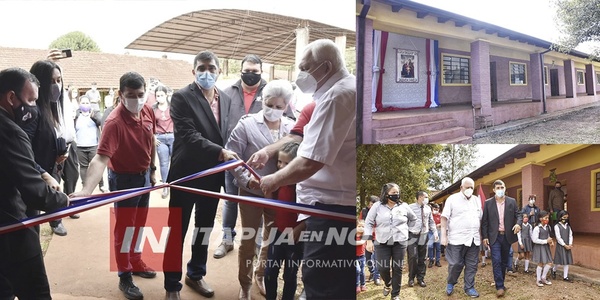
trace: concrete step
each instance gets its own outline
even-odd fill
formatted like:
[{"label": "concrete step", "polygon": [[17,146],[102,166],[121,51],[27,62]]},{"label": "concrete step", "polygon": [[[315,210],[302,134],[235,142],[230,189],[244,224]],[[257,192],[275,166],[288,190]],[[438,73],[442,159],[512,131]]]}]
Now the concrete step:
[{"label": "concrete step", "polygon": [[[405,115],[399,115],[382,115],[378,116],[372,120],[372,124],[374,128],[389,127],[409,125],[417,123],[429,122],[438,121],[440,118],[440,114],[427,114]],[[453,118],[450,116],[444,116],[444,118]]]},{"label": "concrete step", "polygon": [[445,119],[443,120],[438,120],[430,122],[421,122],[405,125],[381,128],[378,128],[373,131],[374,136],[376,140],[382,140],[394,138],[399,138],[407,136],[417,135],[429,131],[439,130],[447,128],[457,127],[457,121],[453,119]]},{"label": "concrete step", "polygon": [[392,138],[388,139],[377,140],[377,143],[382,144],[436,144],[442,141],[450,140],[465,136],[465,131],[466,131],[464,127],[453,127],[451,128],[443,129],[415,135],[409,136]]}]

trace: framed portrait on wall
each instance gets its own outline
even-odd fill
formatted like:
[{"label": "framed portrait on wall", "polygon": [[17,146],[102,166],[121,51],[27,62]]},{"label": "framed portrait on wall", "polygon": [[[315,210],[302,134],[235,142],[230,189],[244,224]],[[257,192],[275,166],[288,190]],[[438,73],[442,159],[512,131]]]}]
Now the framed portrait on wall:
[{"label": "framed portrait on wall", "polygon": [[403,83],[419,83],[418,74],[418,64],[419,62],[418,51],[401,49],[396,49],[397,74],[396,78],[397,78],[396,82]]}]

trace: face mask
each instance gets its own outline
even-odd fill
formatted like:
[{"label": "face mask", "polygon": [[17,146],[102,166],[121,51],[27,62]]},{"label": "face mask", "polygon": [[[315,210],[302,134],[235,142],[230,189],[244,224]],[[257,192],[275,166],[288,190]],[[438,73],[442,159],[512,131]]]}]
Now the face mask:
[{"label": "face mask", "polygon": [[261,74],[260,74],[249,72],[245,73],[242,73],[241,75],[241,79],[245,84],[249,86],[253,86],[260,82],[261,78]]},{"label": "face mask", "polygon": [[323,79],[317,81],[312,74],[322,66],[324,62],[323,61],[313,72],[309,73],[305,71],[300,71],[295,82],[299,89],[304,93],[309,94],[313,94],[316,92],[318,83]]},{"label": "face mask", "polygon": [[472,196],[473,192],[473,188],[468,188],[463,191],[465,192],[463,192],[466,197],[469,198]]},{"label": "face mask", "polygon": [[495,193],[496,196],[500,198],[504,197],[504,195],[505,191],[503,190],[496,190]]},{"label": "face mask", "polygon": [[566,219],[561,219],[561,222],[564,224],[568,222],[568,218],[564,218]]},{"label": "face mask", "polygon": [[427,205],[429,202],[429,198],[424,198],[423,203],[425,205]]},{"label": "face mask", "polygon": [[398,194],[394,194],[392,195],[387,195],[387,198],[395,202],[399,202],[400,196]]},{"label": "face mask", "polygon": [[123,103],[129,112],[136,114],[139,113],[142,109],[146,101],[146,97],[142,97],[144,98],[125,98],[125,100]]},{"label": "face mask", "polygon": [[37,106],[31,106],[22,104],[17,107],[18,108],[13,109],[13,112],[15,116],[15,122],[19,127],[23,127],[28,124],[37,119],[38,117],[38,111]]},{"label": "face mask", "polygon": [[61,89],[60,85],[58,84],[52,84],[51,83],[49,100],[54,103],[58,101],[60,97]]},{"label": "face mask", "polygon": [[90,112],[91,110],[91,104],[80,104],[80,108],[81,112],[86,113]]},{"label": "face mask", "polygon": [[437,210],[433,210],[433,214],[437,214],[435,215],[439,214],[439,210],[435,209]]},{"label": "face mask", "polygon": [[274,122],[278,120],[283,116],[284,110],[281,110],[270,108],[265,105],[263,105],[263,114],[266,120],[271,121],[269,122]]},{"label": "face mask", "polygon": [[166,102],[166,96],[162,96],[160,97],[156,97],[157,102],[161,104]]},{"label": "face mask", "polygon": [[200,87],[206,90],[213,88],[215,84],[217,77],[217,75],[206,71],[204,72],[196,72],[196,81]]},{"label": "face mask", "polygon": [[559,190],[562,188],[559,186],[554,187]]},{"label": "face mask", "polygon": [[535,200],[534,199],[530,199],[529,201],[529,205],[533,207],[535,203]]}]

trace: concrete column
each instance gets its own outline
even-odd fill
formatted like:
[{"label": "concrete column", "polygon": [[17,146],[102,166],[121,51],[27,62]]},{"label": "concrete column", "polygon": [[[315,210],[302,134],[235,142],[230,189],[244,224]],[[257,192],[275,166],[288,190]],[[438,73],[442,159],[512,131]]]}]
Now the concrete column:
[{"label": "concrete column", "polygon": [[471,89],[472,105],[481,105],[483,114],[491,114],[491,97],[490,74],[490,67],[489,42],[482,40],[478,40],[471,43]]},{"label": "concrete column", "polygon": [[228,64],[229,60],[227,59],[223,59],[222,62],[222,71],[224,74],[224,76],[228,76],[229,74],[229,68]]},{"label": "concrete column", "polygon": [[302,58],[303,52],[305,48],[308,45],[309,41],[309,32],[308,23],[303,23],[304,26],[296,29],[296,49],[295,66],[294,79],[298,73],[298,65],[300,62]]},{"label": "concrete column", "polygon": [[343,56],[344,56],[346,47],[346,41],[347,39],[345,35],[343,36],[336,36],[335,39],[335,43],[338,47],[342,55]]},{"label": "concrete column", "polygon": [[537,196],[536,205],[542,209],[545,208],[544,194],[543,175],[544,166],[537,164],[530,164],[523,167],[521,172],[522,182],[523,207],[528,204],[528,197],[532,194]]},{"label": "concrete column", "polygon": [[372,115],[373,115],[372,108],[374,106],[373,101],[373,97],[376,92],[377,91],[372,89],[373,74],[373,20],[366,17],[365,22],[365,29],[364,36],[365,34],[364,51],[364,76],[363,99],[356,99],[362,102],[363,107],[362,112],[362,139],[364,144],[372,144],[377,142],[373,140]]},{"label": "concrete column", "polygon": [[586,91],[587,95],[595,95],[596,93],[596,86],[595,69],[593,65],[591,64],[587,64],[585,68],[586,71],[585,76]]},{"label": "concrete column", "polygon": [[576,94],[576,75],[575,66],[573,61],[569,59],[570,60],[564,60],[564,66],[565,82],[566,94],[566,98],[572,98],[577,95]]},{"label": "concrete column", "polygon": [[542,101],[542,90],[544,87],[542,73],[542,66],[539,53],[531,53],[530,56],[530,70],[528,78],[530,84],[532,88],[532,100],[536,101]]},{"label": "concrete column", "polygon": [[269,81],[271,81],[275,79],[275,65],[271,65],[269,68]]}]

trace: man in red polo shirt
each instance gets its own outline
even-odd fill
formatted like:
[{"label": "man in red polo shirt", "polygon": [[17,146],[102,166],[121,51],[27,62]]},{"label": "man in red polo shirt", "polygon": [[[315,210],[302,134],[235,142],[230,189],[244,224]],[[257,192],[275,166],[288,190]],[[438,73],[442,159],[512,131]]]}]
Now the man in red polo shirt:
[{"label": "man in red polo shirt", "polygon": [[[84,186],[80,192],[72,194],[71,197],[90,195],[102,176],[105,166],[109,166],[109,186],[111,191],[155,185],[155,149],[154,145],[155,119],[151,108],[146,104],[145,83],[144,79],[140,74],[133,72],[127,72],[120,79],[119,97],[122,105],[117,106],[105,122],[101,139],[97,151],[89,166]],[[143,299],[143,295],[138,287],[133,283],[132,274],[145,278],[152,278],[157,275],[152,269],[148,268],[141,259],[141,253],[134,253],[133,247],[126,253],[120,254],[126,228],[144,226],[148,210],[149,200],[149,193],[134,197],[115,203],[115,251],[120,280],[119,287],[127,299]],[[127,210],[122,208],[136,208]]]}]

